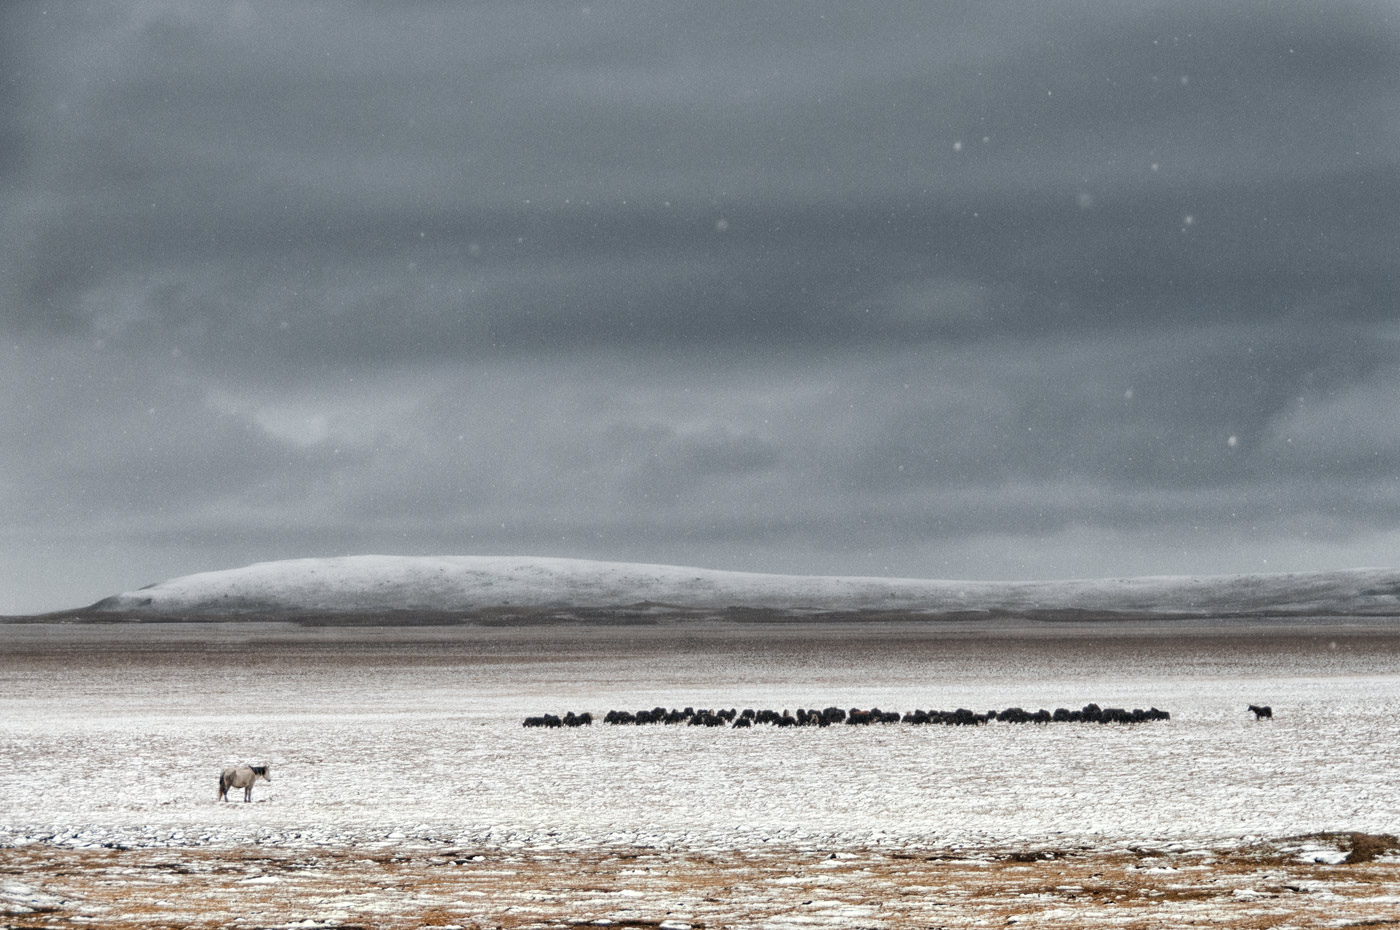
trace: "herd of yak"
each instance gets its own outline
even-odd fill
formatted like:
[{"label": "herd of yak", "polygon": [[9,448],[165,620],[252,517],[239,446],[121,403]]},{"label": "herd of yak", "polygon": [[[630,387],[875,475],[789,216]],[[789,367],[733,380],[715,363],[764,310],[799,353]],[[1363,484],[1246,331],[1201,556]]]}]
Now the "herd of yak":
[{"label": "herd of yak", "polygon": [[[613,725],[649,725],[653,724],[743,728],[764,725],[779,727],[825,727],[838,724],[851,725],[896,724],[974,726],[996,721],[1012,723],[1088,722],[1095,723],[1137,723],[1170,719],[1170,713],[1153,707],[1148,710],[1104,707],[1091,703],[1078,710],[1066,709],[1027,711],[1019,707],[979,713],[962,707],[954,711],[914,710],[903,714],[872,708],[868,709],[828,707],[822,710],[798,708],[797,712],[744,709],[706,710],[689,707],[679,710],[660,707],[635,712],[611,710],[602,719],[603,723]],[[592,726],[594,719],[591,713],[577,714],[571,711],[563,715],[547,714],[525,718],[522,726],[550,728]]]}]

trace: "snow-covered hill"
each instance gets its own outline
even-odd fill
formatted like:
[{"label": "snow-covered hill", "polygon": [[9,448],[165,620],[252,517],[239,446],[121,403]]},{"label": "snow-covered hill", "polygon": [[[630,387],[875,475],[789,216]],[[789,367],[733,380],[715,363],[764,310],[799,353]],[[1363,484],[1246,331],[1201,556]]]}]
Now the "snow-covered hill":
[{"label": "snow-covered hill", "polygon": [[1178,616],[1322,615],[1400,616],[1400,570],[1364,569],[1337,572],[1039,582],[966,582],[866,577],[799,576],[718,571],[675,566],[527,557],[408,557],[364,556],[267,562],[236,569],[185,576],[99,601],[91,611],[165,617],[225,614],[436,612],[461,613],[496,609],[581,610],[652,605],[657,609],[712,611],[739,608],[792,611],[902,611],[932,615],[1003,614],[1037,616],[1078,613]]}]

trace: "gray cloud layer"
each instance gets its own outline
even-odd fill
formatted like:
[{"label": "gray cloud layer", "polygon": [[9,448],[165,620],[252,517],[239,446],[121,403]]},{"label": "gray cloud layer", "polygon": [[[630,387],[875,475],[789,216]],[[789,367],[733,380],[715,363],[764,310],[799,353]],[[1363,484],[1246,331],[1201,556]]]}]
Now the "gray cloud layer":
[{"label": "gray cloud layer", "polygon": [[0,14],[0,332],[2,336],[0,611],[59,608],[172,575],[264,558],[374,551],[582,555],[766,570],[1016,577],[1392,565],[1400,507],[1400,332],[1395,317],[1400,230],[1400,24],[1391,4],[971,4],[393,5],[151,3],[4,7]]}]

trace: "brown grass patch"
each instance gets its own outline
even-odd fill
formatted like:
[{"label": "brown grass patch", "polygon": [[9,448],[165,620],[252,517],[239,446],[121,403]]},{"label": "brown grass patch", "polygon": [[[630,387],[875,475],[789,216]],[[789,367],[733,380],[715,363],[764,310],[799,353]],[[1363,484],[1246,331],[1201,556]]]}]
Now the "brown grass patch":
[{"label": "brown grass patch", "polygon": [[1338,866],[1304,862],[1280,846],[1189,852],[1097,852],[1080,848],[949,853],[852,849],[853,857],[832,859],[827,851],[764,848],[727,853],[645,849],[530,852],[518,850],[315,850],[73,850],[37,846],[0,850],[0,874],[63,900],[43,913],[17,913],[0,897],[0,927],[28,930],[102,927],[106,930],[213,930],[230,926],[277,927],[313,919],[324,929],[402,930],[453,926],[510,930],[586,925],[605,919],[614,927],[656,930],[667,920],[703,927],[757,927],[785,920],[818,927],[923,928],[1014,924],[1079,928],[1184,926],[1257,927],[1387,926],[1400,922],[1400,868],[1376,858],[1396,850],[1395,838],[1331,833],[1306,842],[1348,843],[1356,862]]},{"label": "brown grass patch", "polygon": [[1350,852],[1344,861],[1348,864],[1372,862],[1379,857],[1400,851],[1400,841],[1393,835],[1385,834],[1377,835],[1355,832],[1346,834]]}]

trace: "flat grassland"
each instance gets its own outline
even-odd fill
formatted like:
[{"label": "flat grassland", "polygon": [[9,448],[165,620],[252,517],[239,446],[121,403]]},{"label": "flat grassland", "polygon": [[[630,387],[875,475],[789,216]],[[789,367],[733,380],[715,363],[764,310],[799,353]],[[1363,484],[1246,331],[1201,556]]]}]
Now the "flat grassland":
[{"label": "flat grassland", "polygon": [[[760,927],[1167,926],[1400,926],[1400,633],[1381,622],[1289,621],[1241,623],[684,623],[308,627],[281,623],[0,625],[0,927]],[[1170,709],[1172,720],[1138,725],[1088,724],[717,729],[655,726],[542,731],[519,726],[530,713],[664,707],[1058,708],[1089,703]],[[274,781],[256,785],[253,804],[215,802],[218,768],[229,761],[269,762]],[[1246,703],[1272,704],[1274,720],[1255,722]]]}]

